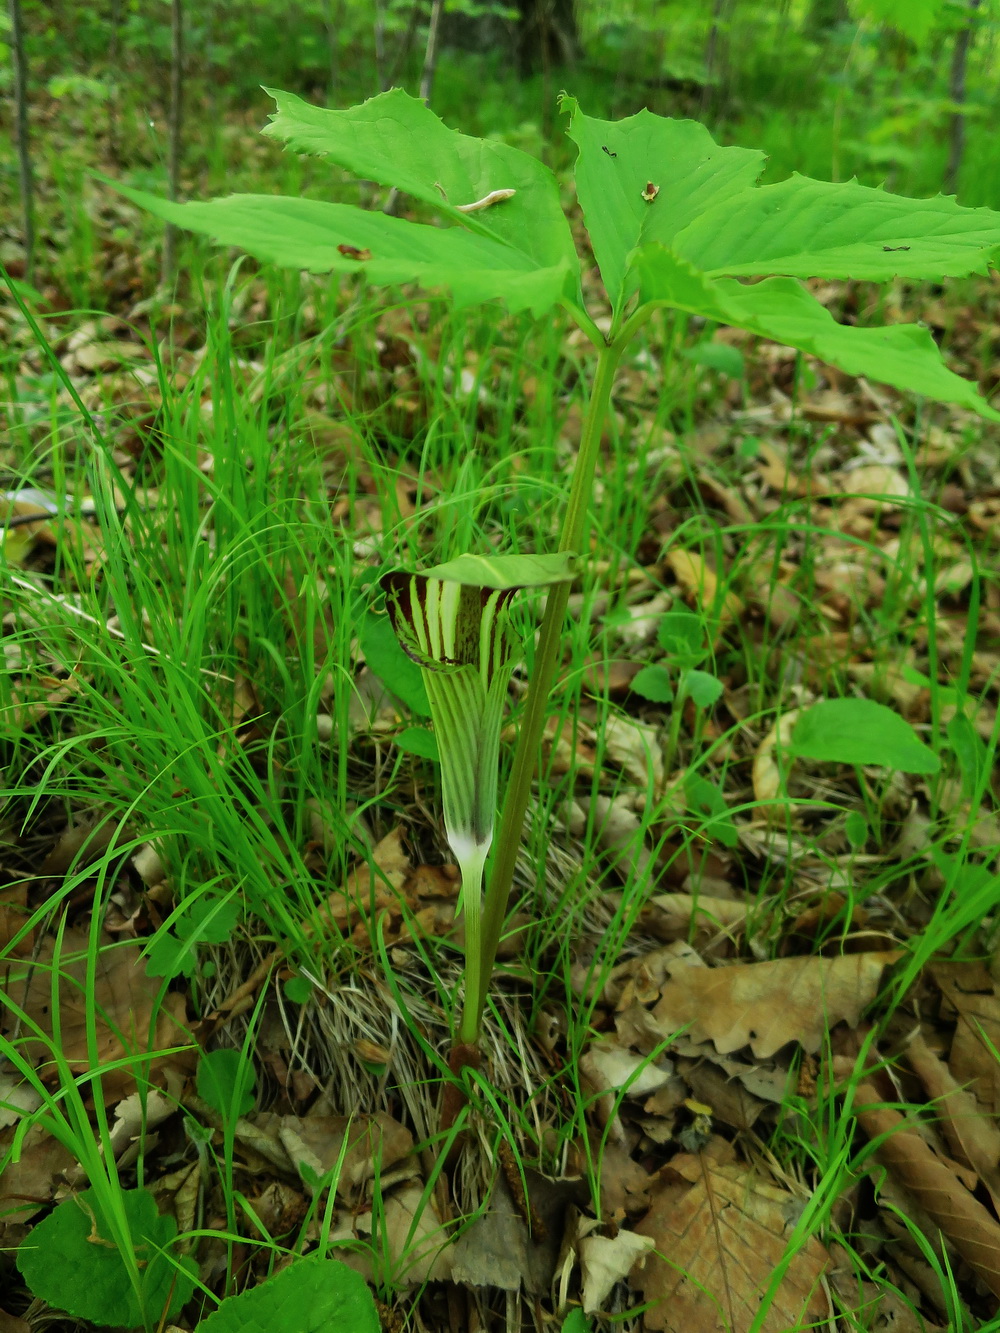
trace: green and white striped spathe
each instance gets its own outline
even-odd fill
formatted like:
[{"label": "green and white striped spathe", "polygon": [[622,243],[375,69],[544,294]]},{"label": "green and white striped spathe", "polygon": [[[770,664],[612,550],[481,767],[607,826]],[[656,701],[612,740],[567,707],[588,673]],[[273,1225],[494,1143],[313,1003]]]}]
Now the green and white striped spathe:
[{"label": "green and white striped spathe", "polygon": [[571,580],[575,576],[576,558],[566,553],[547,556],[463,556],[422,573],[392,572],[380,579],[393,627],[403,649],[420,665],[429,700],[441,762],[443,803],[447,837],[462,872],[462,905],[466,915],[467,954],[471,957],[478,948],[483,867],[493,838],[497,804],[500,734],[508,684],[521,645],[509,626],[508,606],[517,590]]},{"label": "green and white striped spathe", "polygon": [[441,761],[445,825],[452,848],[458,853],[456,841],[473,842],[487,851],[492,840],[497,798],[500,735],[504,703],[519,644],[508,624],[507,607],[515,591],[471,587],[418,574],[391,573],[381,580],[394,630],[405,651],[420,665],[431,708]]}]

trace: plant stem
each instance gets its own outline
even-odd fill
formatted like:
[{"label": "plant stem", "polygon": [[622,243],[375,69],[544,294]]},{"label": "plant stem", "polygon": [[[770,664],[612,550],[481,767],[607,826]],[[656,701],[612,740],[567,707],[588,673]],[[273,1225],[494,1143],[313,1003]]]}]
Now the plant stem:
[{"label": "plant stem", "polygon": [[[478,1043],[484,1006],[505,916],[549,698],[559,658],[570,587],[568,583],[555,584],[548,593],[525,710],[518,737],[486,891],[483,914],[481,956],[477,976],[474,964],[468,971],[459,1042],[472,1048]],[[612,344],[601,347],[570,489],[570,493],[558,550],[581,553],[602,432],[608,409],[615,372],[629,338],[619,335]]]}]

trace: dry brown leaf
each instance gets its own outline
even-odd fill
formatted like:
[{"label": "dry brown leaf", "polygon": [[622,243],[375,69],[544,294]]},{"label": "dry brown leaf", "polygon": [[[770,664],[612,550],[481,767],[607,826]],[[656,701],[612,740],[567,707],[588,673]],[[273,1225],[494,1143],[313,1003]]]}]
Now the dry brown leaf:
[{"label": "dry brown leaf", "polygon": [[[8,1228],[27,1221],[47,1205],[54,1195],[60,1177],[76,1165],[76,1158],[39,1124],[35,1124],[27,1131],[21,1149],[19,1160],[8,1164],[0,1174],[0,1241]],[[12,1126],[0,1132],[0,1160],[12,1144],[17,1127]]]},{"label": "dry brown leaf", "polygon": [[453,1244],[438,1215],[432,1197],[424,1198],[421,1185],[413,1184],[391,1194],[384,1200],[377,1226],[371,1212],[347,1218],[331,1235],[331,1240],[361,1239],[371,1241],[370,1246],[358,1253],[344,1253],[343,1259],[371,1283],[421,1285],[429,1281],[447,1280],[452,1273]]},{"label": "dry brown leaf", "polygon": [[688,970],[665,985],[651,1018],[664,1037],[683,1031],[693,1041],[711,1040],[723,1055],[749,1045],[757,1058],[768,1058],[788,1042],[796,1042],[812,1053],[820,1048],[826,1032],[841,1020],[855,1026],[864,1008],[875,999],[884,968],[899,957],[898,951],[861,953],[832,958],[806,957]]},{"label": "dry brown leaf", "polygon": [[960,1162],[974,1170],[989,1192],[996,1207],[1000,1201],[1000,1132],[993,1118],[985,1113],[972,1094],[955,1080],[948,1067],[928,1046],[921,1033],[917,1032],[911,1039],[906,1049],[907,1060],[924,1085],[932,1102],[934,1113],[952,1151]]},{"label": "dry brown leaf", "polygon": [[[741,1164],[720,1165],[707,1154],[677,1156],[661,1174],[659,1193],[635,1232],[654,1239],[657,1252],[643,1257],[632,1272],[632,1281],[651,1305],[644,1315],[646,1329],[674,1333],[744,1333],[752,1326],[761,1333],[781,1333],[825,1323],[830,1313],[821,1281],[830,1259],[818,1239],[812,1237],[795,1253],[777,1282],[774,1274],[784,1259],[798,1211],[798,1202],[791,1194],[768,1183]],[[761,1320],[761,1298],[773,1291],[773,1298]]]},{"label": "dry brown leaf", "polygon": [[687,936],[692,929],[703,935],[707,932],[732,931],[744,924],[748,911],[747,903],[701,894],[695,896],[685,893],[665,893],[652,896],[641,910],[640,921],[643,930],[665,941]]},{"label": "dry brown leaf", "polygon": [[[932,1149],[897,1110],[887,1106],[874,1085],[862,1080],[855,1086],[853,1111],[869,1139],[877,1142],[876,1155],[896,1178],[905,1186],[995,1296],[1000,1296],[1000,1225],[935,1154]],[[853,1075],[853,1064],[845,1059],[843,1073]]]},{"label": "dry brown leaf", "polygon": [[[776,750],[786,755],[791,742],[791,736],[800,710],[796,709],[782,715],[771,728],[758,747],[752,764],[752,782],[755,800],[762,803],[762,813],[767,820],[784,819],[786,806],[780,802],[775,804],[783,790],[782,774],[775,757]],[[790,764],[790,759],[786,759],[786,764]]]},{"label": "dry brown leaf", "polygon": [[613,1238],[593,1235],[585,1237],[577,1243],[583,1281],[582,1300],[584,1312],[589,1314],[601,1309],[616,1283],[624,1279],[634,1266],[637,1260],[655,1247],[655,1242],[651,1236],[641,1236],[632,1231],[622,1230]]},{"label": "dry brown leaf", "polygon": [[667,552],[666,559],[688,600],[706,615],[719,614],[720,625],[724,625],[740,616],[743,609],[743,602],[733,591],[724,592],[719,606],[719,577],[699,553],[673,548]]},{"label": "dry brown leaf", "polygon": [[33,1333],[33,1327],[27,1320],[10,1314],[0,1307],[0,1333]]},{"label": "dry brown leaf", "polygon": [[957,1019],[949,1060],[951,1073],[958,1083],[969,1086],[980,1103],[995,1115],[1000,1114],[1000,1064],[995,1055],[1000,1048],[1000,996],[988,969],[980,963],[943,962],[931,964],[929,970],[942,993],[954,1008]]},{"label": "dry brown leaf", "polygon": [[759,459],[757,467],[763,481],[779,494],[802,497],[828,492],[831,488],[829,483],[811,474],[804,478],[800,478],[783,455],[767,441],[761,441],[759,447]]},{"label": "dry brown leaf", "polygon": [[[179,1046],[189,1050],[142,1061],[143,1076],[155,1080],[170,1067],[187,1070],[191,1064],[192,1037],[186,1026],[186,1003],[182,993],[168,993],[159,1003],[160,979],[148,977],[138,942],[103,944],[97,956],[93,998],[88,1006],[88,934],[72,927],[63,934],[59,964],[58,1000],[60,1023],[60,1050],[74,1072],[83,1074],[92,1068],[87,1027],[95,1027],[97,1064],[102,1069],[101,1084],[106,1103],[116,1104],[135,1090],[135,1078],[129,1067],[106,1068],[128,1054],[142,1055]],[[22,961],[10,969],[6,990],[12,1001],[24,1010],[32,1022],[49,1040],[22,1035],[19,1048],[23,1057],[37,1065],[42,1079],[56,1082],[60,1076],[51,1059],[53,941],[46,939],[37,959]],[[16,1018],[8,1010],[0,1022],[0,1031],[9,1036]]]},{"label": "dry brown leaf", "polygon": [[259,1133],[278,1141],[297,1175],[300,1162],[305,1162],[321,1178],[336,1167],[346,1138],[347,1144],[336,1186],[336,1193],[340,1199],[355,1206],[364,1198],[367,1187],[377,1174],[384,1183],[390,1173],[407,1166],[415,1170],[415,1163],[411,1158],[413,1139],[409,1131],[385,1112],[371,1116],[297,1116],[263,1113],[249,1119]]}]

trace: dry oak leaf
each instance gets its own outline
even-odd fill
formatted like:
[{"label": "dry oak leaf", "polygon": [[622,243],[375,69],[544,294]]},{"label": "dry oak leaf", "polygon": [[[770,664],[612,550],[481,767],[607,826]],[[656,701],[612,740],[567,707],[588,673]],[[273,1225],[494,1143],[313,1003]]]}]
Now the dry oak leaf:
[{"label": "dry oak leaf", "polygon": [[718,967],[686,969],[665,984],[650,1018],[665,1038],[682,1031],[693,1041],[711,1040],[722,1055],[749,1045],[755,1057],[765,1060],[789,1042],[797,1042],[809,1052],[819,1050],[826,1032],[841,1020],[856,1025],[865,1007],[875,999],[884,968],[900,956],[899,951],[881,951],[827,958],[811,956]]},{"label": "dry oak leaf", "polygon": [[970,1087],[979,1102],[995,1114],[1000,1114],[1000,1063],[995,1054],[1000,1048],[1000,994],[986,966],[977,962],[942,962],[931,964],[929,971],[945,998],[954,1009],[957,1019],[949,1060],[950,1071],[957,1082]]},{"label": "dry oak leaf", "polygon": [[[990,1213],[960,1182],[957,1177],[899,1112],[886,1104],[873,1084],[861,1080],[855,1087],[853,1110],[862,1128],[876,1146],[876,1156],[911,1194],[994,1295],[1000,1296],[1000,1226]],[[836,1073],[850,1076],[854,1073],[853,1063],[840,1058],[835,1060]]]},{"label": "dry oak leaf", "polygon": [[[775,1272],[784,1264],[800,1201],[738,1163],[720,1165],[706,1153],[699,1155],[679,1154],[661,1173],[659,1190],[648,1214],[634,1230],[655,1240],[656,1251],[638,1260],[630,1279],[651,1305],[645,1312],[645,1328],[672,1333],[744,1333],[752,1327],[760,1333],[781,1333],[825,1324],[830,1312],[821,1281],[830,1257],[814,1236],[792,1254],[779,1280]],[[762,1297],[772,1297],[762,1319]]]},{"label": "dry oak leaf", "polygon": [[988,1191],[996,1208],[1000,1205],[1000,1131],[993,1116],[987,1114],[979,1105],[974,1095],[955,1080],[946,1064],[930,1048],[918,1030],[911,1038],[906,1050],[907,1060],[924,1085],[941,1129],[952,1152],[960,1163],[973,1169]]}]

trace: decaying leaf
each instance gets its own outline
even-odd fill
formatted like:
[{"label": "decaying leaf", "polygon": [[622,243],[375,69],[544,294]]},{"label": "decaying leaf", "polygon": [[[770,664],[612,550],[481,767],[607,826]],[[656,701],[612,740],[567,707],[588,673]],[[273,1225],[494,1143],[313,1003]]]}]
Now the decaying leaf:
[{"label": "decaying leaf", "polygon": [[768,1058],[788,1042],[796,1042],[812,1053],[820,1048],[827,1031],[841,1020],[855,1026],[864,1008],[875,999],[884,968],[900,956],[896,951],[853,954],[831,958],[811,956],[709,968],[690,968],[666,983],[651,1018],[664,1038],[683,1031],[692,1041],[710,1040],[723,1055],[749,1045],[756,1058]]},{"label": "decaying leaf", "polygon": [[[761,803],[763,816],[769,820],[782,820],[785,816],[785,805],[778,800],[783,791],[782,775],[774,752],[787,754],[799,710],[792,710],[779,718],[761,742],[754,756],[752,771],[752,782],[755,800]],[[790,764],[790,758],[786,758],[786,764]]]},{"label": "decaying leaf", "polygon": [[993,1117],[983,1111],[974,1095],[956,1081],[947,1066],[928,1046],[921,1032],[916,1032],[906,1048],[907,1060],[926,1088],[934,1113],[952,1152],[963,1165],[972,1168],[986,1187],[996,1207],[1000,1201],[1000,1132]]},{"label": "decaying leaf", "polygon": [[961,1084],[969,1087],[981,1104],[996,1115],[1000,1113],[1000,1063],[995,1055],[1000,1049],[1000,995],[987,967],[979,962],[943,962],[932,964],[929,970],[957,1019],[948,1065],[954,1078]]},{"label": "decaying leaf", "polygon": [[[853,1110],[868,1137],[876,1143],[876,1156],[907,1189],[994,1294],[1000,1297],[1000,1225],[987,1210],[961,1183],[958,1178],[899,1112],[886,1104],[873,1084],[863,1080],[855,1085]],[[853,1074],[851,1061],[838,1062],[838,1073]]]},{"label": "decaying leaf", "polygon": [[[783,1272],[778,1269],[785,1257],[800,1205],[793,1195],[767,1182],[744,1165],[718,1163],[707,1151],[699,1155],[679,1154],[661,1172],[653,1205],[635,1231],[654,1240],[657,1249],[639,1260],[630,1279],[651,1305],[644,1315],[646,1328],[671,1333],[745,1333],[751,1326],[761,1333],[779,1333],[820,1325],[830,1314],[821,1279],[830,1260],[819,1240],[812,1236],[794,1253]],[[765,1314],[761,1309],[763,1299],[770,1300]]]},{"label": "decaying leaf", "polygon": [[602,1307],[615,1284],[626,1277],[639,1258],[655,1248],[655,1240],[650,1236],[643,1236],[627,1230],[621,1230],[613,1237],[590,1235],[579,1241],[578,1250],[583,1280],[582,1302],[585,1313],[595,1312]]},{"label": "decaying leaf", "polygon": [[[186,1069],[191,1061],[192,1038],[185,1025],[186,1004],[183,995],[171,992],[158,1001],[159,980],[148,978],[138,942],[103,943],[97,955],[93,994],[88,1000],[88,935],[71,927],[63,934],[59,964],[58,995],[61,1051],[71,1069],[81,1074],[92,1068],[88,1030],[94,1028],[103,1095],[107,1103],[118,1103],[135,1089],[135,1075],[129,1067],[106,1068],[127,1054],[145,1057],[149,1053],[185,1047],[185,1051],[142,1060],[142,1076],[156,1081],[160,1071],[171,1065]],[[37,1066],[42,1078],[57,1081],[60,1075],[51,1058],[53,987],[52,971],[53,943],[47,938],[37,958],[20,962],[10,970],[6,987],[8,1000],[23,1009],[30,1027],[20,1037],[20,1054]],[[18,1020],[14,1010],[6,1007],[0,1016],[0,1031],[9,1036]],[[27,1035],[38,1029],[43,1036]]]}]

